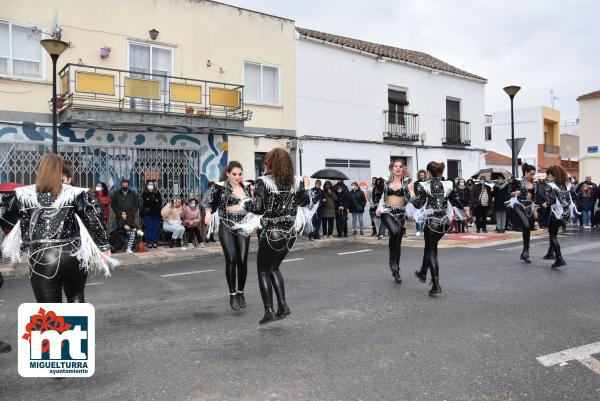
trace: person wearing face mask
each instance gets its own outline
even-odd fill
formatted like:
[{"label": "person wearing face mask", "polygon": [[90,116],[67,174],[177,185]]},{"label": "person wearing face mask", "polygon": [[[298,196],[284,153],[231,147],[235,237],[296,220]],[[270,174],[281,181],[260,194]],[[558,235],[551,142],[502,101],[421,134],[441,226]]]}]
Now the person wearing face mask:
[{"label": "person wearing face mask", "polygon": [[236,161],[230,161],[222,174],[220,183],[214,185],[209,191],[205,199],[205,223],[209,228],[209,234],[214,231],[217,219],[219,221],[218,233],[225,260],[225,273],[230,297],[229,302],[231,310],[238,311],[246,307],[244,292],[247,276],[247,262],[251,231],[247,233],[233,227],[247,216],[243,201],[253,198],[251,191],[244,185],[242,164]]},{"label": "person wearing face mask", "polygon": [[348,233],[347,225],[348,215],[348,208],[349,198],[348,194],[344,189],[345,185],[339,185],[339,182],[335,188],[335,195],[336,199],[335,204],[336,212],[335,216],[337,237],[347,237]]},{"label": "person wearing face mask", "polygon": [[510,195],[508,185],[506,181],[502,177],[497,180],[492,193],[494,209],[496,221],[496,232],[500,233],[504,233],[506,229],[507,223],[507,211],[506,202],[510,200]]},{"label": "person wearing face mask", "polygon": [[119,225],[119,217],[124,210],[133,221],[137,221],[139,206],[139,202],[137,193],[129,189],[129,180],[122,178],[120,190],[113,194],[111,202],[111,207],[115,215],[116,221],[114,225],[114,229],[118,229]]},{"label": "person wearing face mask", "polygon": [[[584,225],[595,227],[597,223],[595,216],[595,206],[598,199],[598,188],[596,184],[592,182],[592,176],[586,176],[584,181],[577,186],[577,192],[580,198],[585,198],[586,204],[583,210],[586,212],[584,216],[589,217],[586,225],[584,222]],[[583,189],[584,185],[586,189],[584,194]],[[587,204],[590,204],[589,209]],[[582,212],[582,216],[584,215]]]},{"label": "person wearing face mask", "polygon": [[109,210],[109,206],[111,202],[111,198],[109,194],[108,195],[108,190],[107,186],[104,182],[100,182],[96,184],[94,194],[96,199],[102,208],[102,218],[101,220],[105,230],[108,228],[108,223],[110,211]]},{"label": "person wearing face mask", "polygon": [[490,184],[486,183],[486,176],[480,176],[480,182],[474,186],[473,195],[473,201],[475,205],[476,227],[477,234],[482,230],[484,234],[488,232],[486,227],[487,221],[487,216],[492,197],[491,192]]},{"label": "person wearing face mask", "polygon": [[189,248],[194,248],[194,238],[196,238],[199,247],[203,247],[205,246],[202,240],[201,225],[201,213],[198,200],[197,198],[191,198],[188,203],[183,209],[181,217],[185,230],[189,246]]},{"label": "person wearing face mask", "polygon": [[142,206],[141,213],[144,223],[146,234],[147,248],[157,248],[158,242],[161,215],[162,201],[162,195],[157,189],[154,181],[148,181],[145,189],[142,194]]}]

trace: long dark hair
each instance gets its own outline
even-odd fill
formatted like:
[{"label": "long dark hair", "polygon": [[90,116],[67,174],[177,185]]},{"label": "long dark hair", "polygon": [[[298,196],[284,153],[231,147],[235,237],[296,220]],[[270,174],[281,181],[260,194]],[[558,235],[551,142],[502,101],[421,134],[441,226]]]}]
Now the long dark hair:
[{"label": "long dark hair", "polygon": [[532,164],[523,163],[521,168],[522,170],[523,175],[524,175],[531,171],[536,171],[536,170],[535,166],[531,165]]},{"label": "long dark hair", "polygon": [[294,184],[294,170],[292,160],[290,155],[284,148],[275,148],[266,154],[264,161],[265,170],[271,173],[276,182],[279,182],[287,185],[291,188]]},{"label": "long dark hair", "polygon": [[546,170],[546,174],[548,175],[552,175],[554,178],[555,182],[559,183],[560,184],[566,184],[568,180],[568,174],[567,172],[562,166],[558,165],[552,165]]},{"label": "long dark hair", "polygon": [[106,183],[102,182],[97,182],[99,183],[96,185],[100,185],[102,188],[101,194],[104,195],[108,195],[108,188]]},{"label": "long dark hair", "polygon": [[227,174],[231,172],[234,168],[239,168],[243,173],[243,168],[241,163],[237,161],[230,161],[225,169],[222,171],[220,179],[221,181],[225,181],[228,179]]},{"label": "long dark hair", "polygon": [[323,185],[323,188],[324,190],[327,189],[333,190],[333,187],[331,181],[327,180]]}]

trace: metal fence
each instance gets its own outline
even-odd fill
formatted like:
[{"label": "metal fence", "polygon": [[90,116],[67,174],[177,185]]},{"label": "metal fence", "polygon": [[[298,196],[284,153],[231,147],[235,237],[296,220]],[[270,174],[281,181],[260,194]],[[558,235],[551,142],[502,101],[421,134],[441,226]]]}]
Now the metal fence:
[{"label": "metal fence", "polygon": [[[175,197],[180,197],[185,200],[193,196],[200,196],[201,172],[201,156],[199,148],[172,149],[128,146],[109,146],[78,144],[64,144],[58,143],[58,152],[72,166],[74,173],[74,185],[82,187],[94,188],[96,183],[105,182],[111,190],[118,189],[122,178],[129,179],[131,188],[141,193],[148,179],[155,181],[165,201]],[[14,182],[27,185],[34,183],[36,178],[36,167],[43,155],[51,151],[51,143],[35,142],[12,143],[0,142],[0,183]]]}]

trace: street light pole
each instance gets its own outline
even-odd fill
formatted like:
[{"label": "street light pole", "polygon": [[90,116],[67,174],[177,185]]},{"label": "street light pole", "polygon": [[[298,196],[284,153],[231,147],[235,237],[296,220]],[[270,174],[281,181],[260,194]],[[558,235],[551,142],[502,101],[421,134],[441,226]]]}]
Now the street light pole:
[{"label": "street light pole", "polygon": [[508,86],[502,89],[509,95],[511,104],[511,172],[513,177],[517,177],[517,163],[515,147],[514,126],[514,112],[513,101],[515,96],[521,88],[518,86]]},{"label": "street light pole", "polygon": [[52,139],[52,149],[53,153],[58,153],[57,148],[57,97],[56,78],[57,74],[56,67],[57,61],[59,57],[70,45],[66,42],[55,39],[45,39],[40,41],[41,44],[51,57],[53,69],[52,84],[53,88],[52,93],[52,125],[53,132]]}]

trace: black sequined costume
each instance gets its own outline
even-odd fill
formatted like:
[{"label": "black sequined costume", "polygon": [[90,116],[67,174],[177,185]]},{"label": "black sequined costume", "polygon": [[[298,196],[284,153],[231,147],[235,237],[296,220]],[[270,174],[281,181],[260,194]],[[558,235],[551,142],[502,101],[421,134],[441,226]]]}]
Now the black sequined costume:
[{"label": "black sequined costume", "polygon": [[37,302],[62,302],[63,288],[68,302],[84,302],[84,288],[88,272],[98,270],[108,274],[108,266],[100,254],[111,249],[101,221],[102,209],[96,203],[95,197],[89,193],[86,189],[63,185],[61,192],[55,200],[49,193],[38,193],[34,186],[17,188],[14,195],[3,198],[3,204],[5,211],[2,222],[17,221],[11,235],[7,236],[3,245],[3,255],[20,261],[20,253],[28,254],[31,283]]},{"label": "black sequined costume", "polygon": [[571,208],[573,203],[571,198],[570,191],[565,184],[557,184],[551,181],[547,186],[546,191],[547,201],[547,205],[551,210],[548,223],[549,241],[549,249],[544,259],[550,260],[555,259],[555,263],[554,267],[565,264],[562,256],[560,244],[558,240],[558,232],[560,227],[569,221],[571,214]]},{"label": "black sequined costume", "polygon": [[528,188],[524,179],[515,178],[511,180],[509,189],[511,193],[517,191],[521,192],[518,196],[514,196],[507,202],[507,206],[512,208],[512,219],[514,227],[520,227],[522,231],[523,245],[523,250],[520,258],[530,264],[529,255],[531,228],[532,230],[534,222],[533,217],[535,208],[536,186],[534,185],[530,188]]},{"label": "black sequined costume", "polygon": [[384,186],[383,194],[379,202],[379,208],[382,221],[389,233],[389,267],[395,280],[399,283],[401,282],[400,273],[401,242],[405,231],[405,207],[398,207],[387,202],[389,196],[403,197],[406,200],[408,192],[404,184],[399,188],[395,190],[390,188],[390,182],[386,182]]},{"label": "black sequined costume", "polygon": [[460,199],[458,193],[454,190],[452,181],[441,181],[437,178],[429,178],[428,180],[415,183],[415,196],[409,200],[410,206],[418,210],[413,213],[415,220],[424,222],[424,232],[425,246],[422,266],[420,271],[414,272],[422,282],[426,282],[427,270],[431,272],[432,288],[429,295],[434,295],[441,292],[439,281],[438,244],[441,239],[449,229],[452,218],[452,214],[460,205]]},{"label": "black sequined costume", "polygon": [[277,317],[281,318],[290,313],[285,298],[285,290],[283,278],[279,269],[280,265],[289,251],[294,245],[298,232],[306,224],[310,225],[313,213],[304,213],[299,208],[311,205],[311,195],[310,190],[304,188],[303,182],[298,179],[294,187],[278,182],[269,174],[258,178],[256,182],[255,198],[246,200],[245,208],[259,219],[261,227],[257,260],[259,287],[265,310],[265,316],[261,322],[262,324],[275,319],[272,293],[274,289],[278,303]]},{"label": "black sequined costume", "polygon": [[[204,206],[207,211],[217,214],[219,222],[219,238],[224,254],[226,263],[225,272],[230,294],[230,302],[234,310],[238,310],[238,306],[245,307],[245,301],[243,293],[245,286],[247,275],[247,264],[250,236],[241,230],[234,228],[234,225],[241,222],[247,214],[246,210],[234,211],[228,211],[227,207],[234,206],[242,204],[243,199],[238,198],[234,193],[230,183],[226,182],[218,184],[209,190]],[[250,197],[250,194],[244,186],[245,197]],[[233,297],[236,297],[235,302]]]}]

